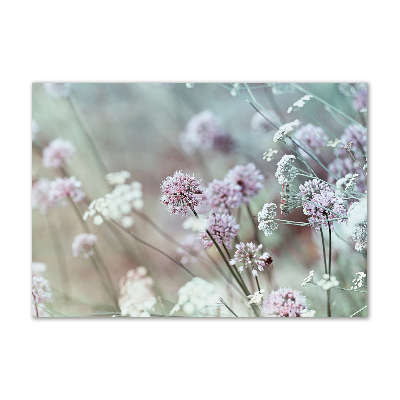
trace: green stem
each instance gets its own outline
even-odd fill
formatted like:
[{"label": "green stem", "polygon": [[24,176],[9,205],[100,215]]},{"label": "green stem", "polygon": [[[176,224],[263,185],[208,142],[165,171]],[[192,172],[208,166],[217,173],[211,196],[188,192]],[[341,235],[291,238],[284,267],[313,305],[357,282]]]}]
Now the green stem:
[{"label": "green stem", "polygon": [[247,203],[246,207],[250,218],[254,229],[255,240],[256,240],[258,244],[262,244],[261,243],[259,236],[259,232],[258,227],[256,221],[255,221],[251,211],[249,203],[248,205]]}]

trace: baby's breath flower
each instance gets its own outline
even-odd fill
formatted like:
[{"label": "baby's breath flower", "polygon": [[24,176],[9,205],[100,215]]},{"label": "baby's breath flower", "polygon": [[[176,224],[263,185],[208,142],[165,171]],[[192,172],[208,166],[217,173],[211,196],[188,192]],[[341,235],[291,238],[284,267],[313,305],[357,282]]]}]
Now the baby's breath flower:
[{"label": "baby's breath flower", "polygon": [[147,317],[151,315],[149,313],[157,302],[153,289],[154,283],[153,279],[147,275],[147,269],[141,265],[139,268],[129,270],[126,276],[121,279],[119,284],[120,294],[118,301],[121,311],[121,316],[140,317]]},{"label": "baby's breath flower", "polygon": [[121,185],[125,183],[127,179],[129,179],[131,176],[132,175],[128,172],[123,170],[123,171],[113,173],[109,173],[106,175],[106,179],[107,181],[110,185]]},{"label": "baby's breath flower", "polygon": [[277,170],[275,174],[275,175],[278,179],[278,182],[281,184],[289,183],[293,181],[298,174],[298,172],[297,168],[292,165],[292,164],[296,158],[295,156],[291,155],[284,155],[281,159],[277,164]]},{"label": "baby's breath flower", "polygon": [[277,229],[278,227],[277,223],[275,222],[275,218],[276,214],[275,210],[277,207],[275,203],[268,203],[264,204],[263,209],[259,212],[258,213],[258,223],[259,221],[258,229],[264,231],[265,236],[269,236],[272,235],[273,231]]},{"label": "baby's breath flower", "polygon": [[169,314],[172,315],[181,310],[186,314],[191,316],[206,317],[215,317],[220,315],[222,305],[219,297],[215,292],[212,284],[198,277],[194,277],[182,287],[179,289],[178,293],[179,297],[178,302],[173,308]]},{"label": "baby's breath flower", "polygon": [[363,285],[363,280],[366,276],[367,275],[363,272],[357,272],[356,275],[358,275],[357,278],[356,278],[352,280],[353,286],[349,289],[357,289],[362,287]]},{"label": "baby's breath flower", "polygon": [[357,251],[361,251],[367,247],[367,230],[368,232],[367,223],[367,198],[365,197],[358,202],[351,205],[348,210],[348,225],[352,233],[352,238],[355,244],[355,248]]},{"label": "baby's breath flower", "polygon": [[317,285],[321,287],[325,290],[328,290],[333,287],[337,287],[339,284],[339,283],[335,276],[327,274],[324,274],[322,279],[319,281],[318,281]]},{"label": "baby's breath flower", "polygon": [[273,140],[275,143],[279,141],[283,140],[287,137],[290,137],[295,130],[300,124],[300,122],[297,118],[295,121],[282,125],[279,129],[275,134],[273,138]]},{"label": "baby's breath flower", "polygon": [[341,142],[339,138],[338,140],[337,137],[334,141],[330,140],[332,141],[328,141],[327,146],[328,147],[336,148]]},{"label": "baby's breath flower", "polygon": [[248,295],[249,301],[248,303],[249,305],[254,304],[258,306],[260,306],[263,300],[263,295],[265,291],[265,289],[261,289],[260,291],[257,291],[253,294],[255,295]]},{"label": "baby's breath flower", "polygon": [[315,271],[311,270],[308,276],[304,279],[302,284],[301,285],[301,286],[305,286],[308,283],[313,283],[314,272]]},{"label": "baby's breath flower", "polygon": [[104,219],[112,219],[122,224],[123,227],[128,228],[134,224],[134,218],[130,215],[133,210],[140,210],[143,206],[141,183],[135,181],[128,184],[121,184],[116,186],[110,194],[106,194],[105,197],[93,200],[89,206],[88,211],[85,212],[83,218],[85,221],[89,216],[94,217],[93,221],[95,225],[101,225],[104,221]]},{"label": "baby's breath flower", "polygon": [[313,96],[311,95],[306,95],[304,96],[293,104],[293,108],[292,106],[288,109],[287,113],[291,113],[292,109],[297,110],[303,107],[307,101],[308,102]]},{"label": "baby's breath flower", "polygon": [[267,159],[267,162],[269,162],[275,157],[273,156],[279,152],[277,150],[273,150],[271,147],[268,151],[263,154],[263,159]]}]

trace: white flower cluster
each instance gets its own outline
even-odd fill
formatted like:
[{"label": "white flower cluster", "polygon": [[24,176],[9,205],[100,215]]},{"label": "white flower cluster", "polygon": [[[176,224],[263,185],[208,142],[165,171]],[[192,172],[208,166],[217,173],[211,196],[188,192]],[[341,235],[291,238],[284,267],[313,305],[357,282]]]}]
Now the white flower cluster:
[{"label": "white flower cluster", "polygon": [[263,154],[263,159],[267,159],[267,162],[269,162],[275,157],[273,156],[279,152],[277,150],[273,150],[271,147],[268,151]]},{"label": "white flower cluster", "polygon": [[275,175],[278,179],[278,182],[281,184],[289,183],[293,181],[298,174],[298,169],[292,165],[292,164],[296,158],[295,156],[291,155],[284,155],[281,159],[277,164],[277,170],[275,174]]},{"label": "white flower cluster", "polygon": [[263,295],[265,291],[265,289],[261,289],[260,291],[257,291],[253,294],[255,295],[248,295],[249,301],[248,303],[249,305],[254,304],[260,306],[263,300]]},{"label": "white flower cluster", "polygon": [[185,230],[192,230],[192,231],[197,233],[198,232],[204,231],[209,228],[208,227],[208,223],[207,219],[203,216],[199,215],[199,218],[193,217],[187,217],[183,223],[182,225]]},{"label": "white flower cluster", "polygon": [[300,317],[314,317],[316,312],[315,310],[308,310],[304,309],[299,313],[301,313]]},{"label": "white flower cluster", "polygon": [[119,286],[120,286],[120,296],[118,300],[122,316],[139,317],[150,317],[150,313],[157,301],[153,291],[154,282],[152,278],[147,275],[147,269],[142,266],[128,271],[127,275],[121,279]]},{"label": "white flower cluster", "polygon": [[189,315],[207,317],[214,317],[219,315],[221,310],[221,305],[219,296],[215,292],[212,284],[198,277],[195,277],[178,290],[179,297],[178,302],[173,308],[170,313],[171,316],[181,309],[185,314]]},{"label": "white flower cluster", "polygon": [[297,110],[304,107],[303,106],[314,96],[310,95],[306,95],[304,96],[293,104],[293,106],[290,106],[287,111],[287,113],[291,113],[293,109]]},{"label": "white flower cluster", "polygon": [[109,173],[106,175],[106,179],[109,184],[115,186],[125,184],[126,180],[130,178],[131,176],[132,175],[128,172],[123,170],[123,171],[113,173]]},{"label": "white flower cluster", "polygon": [[300,122],[297,118],[295,121],[282,125],[279,129],[275,134],[273,138],[273,140],[275,143],[281,140],[284,140],[285,138],[290,136],[300,124]]},{"label": "white flower cluster", "polygon": [[355,244],[355,248],[357,251],[361,251],[367,247],[367,199],[368,198],[364,197],[357,203],[352,204],[348,211],[348,224],[351,231],[351,235],[353,240]]},{"label": "white flower cluster", "polygon": [[339,284],[339,282],[334,275],[329,276],[329,274],[324,274],[322,279],[316,284],[321,287],[325,290],[328,290],[333,287],[337,287]]},{"label": "white flower cluster", "polygon": [[356,174],[347,174],[342,178],[338,179],[336,183],[337,190],[336,190],[335,195],[337,198],[341,198],[345,197],[343,192],[351,192],[355,190],[356,180],[356,178],[360,175],[355,173]]},{"label": "white flower cluster", "polygon": [[[94,216],[93,221],[95,225],[101,225],[104,221],[104,219],[112,219],[122,224],[123,227],[128,228],[132,226],[134,222],[134,220],[131,215],[132,210],[139,210],[143,207],[142,192],[142,187],[141,183],[135,181],[128,184],[118,184],[110,194],[106,194],[104,198],[100,198],[92,201],[83,217],[84,221],[90,216]],[[113,177],[110,181],[122,181],[121,175],[119,178]]]},{"label": "white flower cluster", "polygon": [[328,141],[327,146],[328,147],[336,148],[341,142],[339,138],[338,140],[337,138],[333,141]]},{"label": "white flower cluster", "polygon": [[305,286],[308,283],[313,283],[314,272],[315,271],[311,270],[308,276],[304,279],[302,284],[301,285],[301,286]]},{"label": "white flower cluster", "polygon": [[258,229],[264,231],[265,236],[269,236],[273,234],[273,231],[277,229],[278,227],[277,223],[275,222],[275,218],[276,214],[275,210],[277,207],[275,203],[265,203],[262,210],[258,213],[258,223],[259,221]]},{"label": "white flower cluster", "polygon": [[366,276],[366,274],[362,272],[358,272],[355,274],[359,276],[358,277],[352,280],[353,286],[352,285],[350,289],[355,289],[359,288],[363,286],[363,280]]}]

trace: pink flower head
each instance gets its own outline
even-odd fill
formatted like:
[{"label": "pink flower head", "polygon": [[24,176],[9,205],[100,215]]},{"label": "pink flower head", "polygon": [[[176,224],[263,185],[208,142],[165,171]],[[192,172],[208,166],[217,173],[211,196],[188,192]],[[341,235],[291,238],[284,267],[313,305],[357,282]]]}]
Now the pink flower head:
[{"label": "pink flower head", "polygon": [[73,176],[70,177],[58,178],[54,181],[51,182],[50,191],[49,197],[52,202],[57,202],[65,199],[70,196],[74,202],[78,202],[82,201],[85,196],[81,189],[81,182],[76,180],[77,179]]},{"label": "pink flower head", "polygon": [[226,180],[230,181],[236,185],[240,191],[242,195],[242,202],[247,204],[250,202],[250,198],[256,196],[260,190],[264,188],[264,177],[252,162],[245,165],[238,165],[229,171],[226,176]]},{"label": "pink flower head", "polygon": [[[332,163],[329,164],[328,169],[337,177],[344,177],[349,174],[353,175],[355,173],[359,174],[356,180],[356,190],[360,193],[364,193],[367,189],[367,179],[362,172],[360,174],[360,168],[356,162],[349,156],[348,157],[340,158],[335,159]],[[330,183],[336,183],[336,180],[329,174],[327,181]],[[357,158],[357,153],[353,155]]]},{"label": "pink flower head", "polygon": [[211,212],[220,213],[229,213],[229,208],[236,208],[241,206],[242,202],[242,197],[241,188],[237,185],[227,179],[221,180],[214,179],[211,183],[208,184],[206,191],[206,196],[205,201],[210,208],[211,208]]},{"label": "pink flower head", "polygon": [[43,213],[45,213],[48,207],[54,206],[54,202],[50,198],[50,192],[51,182],[46,179],[40,179],[33,183],[32,188],[32,209],[39,209]]},{"label": "pink flower head", "polygon": [[70,92],[70,88],[72,84],[73,83],[44,83],[43,85],[45,89],[48,94],[54,97],[65,97],[69,96]]},{"label": "pink flower head", "polygon": [[273,261],[271,257],[268,253],[264,253],[259,257],[257,253],[263,248],[263,245],[256,246],[253,242],[247,243],[246,245],[242,242],[236,245],[236,251],[234,255],[234,258],[229,261],[229,264],[233,266],[234,265],[239,262],[243,264],[243,266],[241,266],[237,269],[241,272],[249,266],[252,268],[253,275],[256,276],[258,275],[254,267],[253,263],[257,266],[259,271],[263,271],[266,266],[270,265]]},{"label": "pink flower head", "polygon": [[[232,215],[226,214],[217,214],[213,213],[207,218],[208,228],[209,231],[218,244],[223,245],[230,249],[232,248],[232,241],[237,235],[241,225],[236,224],[236,220]],[[200,238],[202,243],[205,248],[209,248],[213,246],[213,242],[208,235],[206,231],[202,231],[200,234]]]},{"label": "pink flower head", "polygon": [[223,129],[220,121],[216,118],[212,112],[208,111],[204,111],[192,117],[192,118],[188,123],[185,131],[181,134],[180,139],[182,147],[187,155],[193,155],[197,148],[209,150],[211,149],[224,152],[228,152],[232,150],[233,144],[233,140],[230,134]]},{"label": "pink flower head", "polygon": [[368,98],[367,95],[367,89],[363,89],[356,92],[354,100],[353,104],[354,108],[358,111],[365,109],[367,109]]},{"label": "pink flower head", "polygon": [[68,141],[59,138],[52,141],[43,151],[43,165],[47,168],[58,168],[64,165],[68,165],[70,159],[75,153],[75,149],[72,143]]},{"label": "pink flower head", "polygon": [[[314,153],[320,154],[319,148],[326,146],[326,142],[328,141],[328,138],[324,131],[322,127],[317,127],[310,123],[301,127],[295,132],[294,137],[299,140],[302,146]],[[307,153],[300,149],[302,156],[309,159],[309,155]]]},{"label": "pink flower head", "polygon": [[200,181],[196,181],[194,177],[187,174],[184,174],[180,171],[176,171],[173,176],[169,176],[161,183],[161,189],[163,194],[160,199],[162,203],[168,206],[169,211],[173,214],[180,214],[183,216],[187,216],[187,208],[193,211],[195,207],[201,204],[203,191],[200,187]]},{"label": "pink flower head", "polygon": [[333,221],[326,222],[329,220],[339,218],[337,222],[345,222],[346,210],[342,199],[335,196],[335,192],[331,186],[317,179],[313,179],[304,183],[304,185],[300,185],[299,188],[303,204],[303,211],[305,215],[309,216],[308,222],[317,230],[320,230],[321,226],[328,228],[328,223],[332,230],[333,228]]},{"label": "pink flower head", "polygon": [[[345,145],[347,145],[352,142],[351,150],[356,152],[354,154],[355,158],[363,158],[359,153],[366,155],[367,153],[368,142],[367,131],[366,129],[357,124],[352,124],[347,127],[343,133],[340,138],[341,142]],[[343,155],[347,154],[346,150],[339,147],[338,154]]]},{"label": "pink flower head", "polygon": [[93,251],[92,248],[97,241],[98,239],[96,235],[87,233],[83,233],[78,235],[74,238],[72,245],[73,257],[78,257],[82,252],[84,256],[84,258],[88,258],[88,257],[93,255]]},{"label": "pink flower head", "polygon": [[302,312],[308,311],[308,307],[307,300],[305,296],[301,295],[299,291],[288,288],[280,288],[275,291],[271,291],[267,299],[263,301],[262,310],[262,315],[265,317],[301,317]]},{"label": "pink flower head", "polygon": [[52,294],[51,289],[49,285],[49,282],[42,276],[36,274],[32,276],[32,300],[33,304],[44,304],[48,302],[51,298]]}]

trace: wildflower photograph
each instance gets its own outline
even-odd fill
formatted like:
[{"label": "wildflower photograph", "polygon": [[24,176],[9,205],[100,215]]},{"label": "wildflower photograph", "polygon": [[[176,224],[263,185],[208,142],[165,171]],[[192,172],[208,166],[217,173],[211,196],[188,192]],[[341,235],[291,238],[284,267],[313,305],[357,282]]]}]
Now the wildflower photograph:
[{"label": "wildflower photograph", "polygon": [[31,313],[34,318],[84,317],[97,318],[248,318],[292,317],[309,318],[368,317],[367,269],[368,147],[368,88],[366,83],[40,83],[32,83],[32,278]]}]

